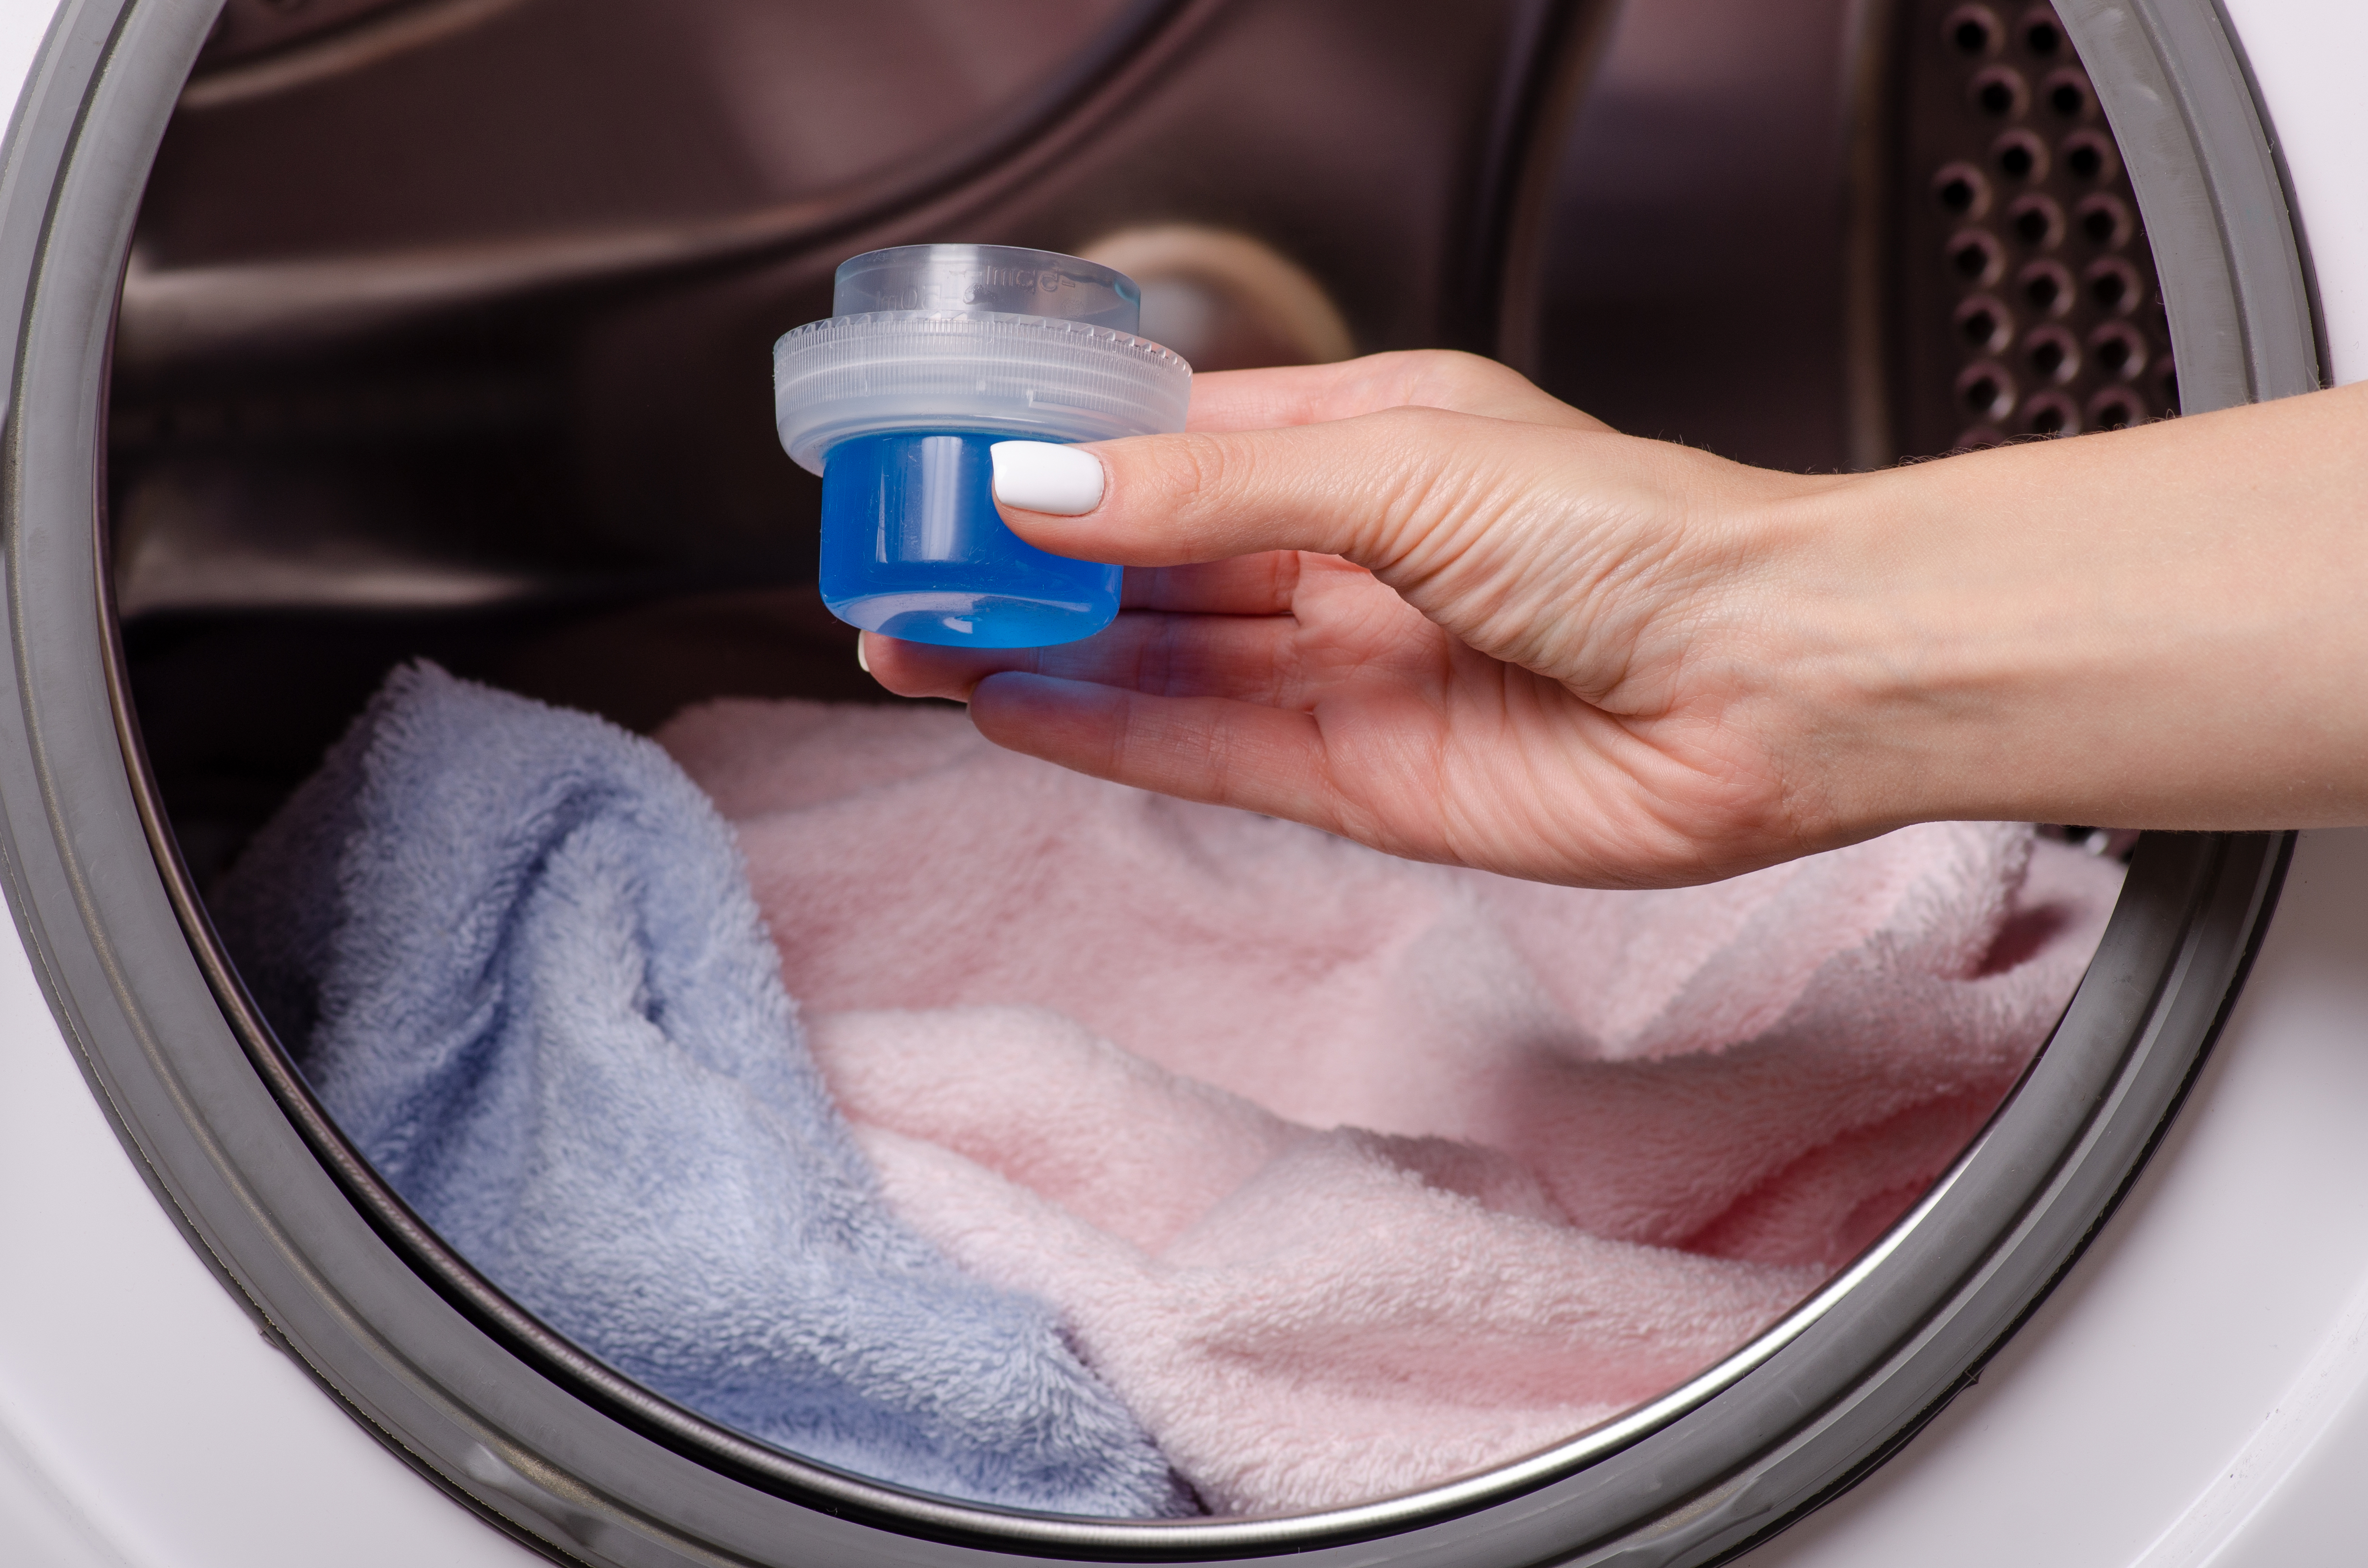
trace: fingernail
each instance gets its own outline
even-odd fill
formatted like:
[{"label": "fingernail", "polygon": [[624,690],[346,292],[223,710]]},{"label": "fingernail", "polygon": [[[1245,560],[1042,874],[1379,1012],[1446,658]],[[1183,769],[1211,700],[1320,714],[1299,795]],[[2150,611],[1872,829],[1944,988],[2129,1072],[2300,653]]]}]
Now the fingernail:
[{"label": "fingernail", "polygon": [[1072,517],[1092,511],[1102,500],[1105,480],[1103,466],[1096,457],[1073,447],[1053,443],[1014,440],[995,443],[990,449],[995,498],[998,503],[1021,509]]},{"label": "fingernail", "polygon": [[871,673],[864,642],[863,633],[859,633],[857,648],[857,662],[862,672],[868,675]]}]

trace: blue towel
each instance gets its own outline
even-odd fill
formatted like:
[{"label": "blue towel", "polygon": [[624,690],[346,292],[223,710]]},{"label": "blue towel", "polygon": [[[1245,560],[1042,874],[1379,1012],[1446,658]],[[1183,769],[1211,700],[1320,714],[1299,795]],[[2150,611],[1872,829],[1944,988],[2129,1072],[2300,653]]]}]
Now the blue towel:
[{"label": "blue towel", "polygon": [[928,1493],[1020,1508],[1105,1517],[1160,1517],[1191,1510],[1158,1452],[1121,1404],[1076,1358],[1049,1305],[969,1279],[890,1213],[810,1059],[727,824],[659,747],[586,714],[563,711],[422,665],[398,670],[324,763],[245,852],[211,908],[242,973],[338,1123],[400,1194],[461,1253],[515,1299],[623,1373],[719,1422],[826,1464]]}]

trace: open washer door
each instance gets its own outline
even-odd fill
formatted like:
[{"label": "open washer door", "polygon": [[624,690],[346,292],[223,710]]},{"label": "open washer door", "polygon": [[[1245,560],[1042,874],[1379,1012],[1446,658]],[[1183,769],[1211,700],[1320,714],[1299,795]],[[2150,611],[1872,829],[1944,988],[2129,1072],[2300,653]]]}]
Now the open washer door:
[{"label": "open washer door", "polygon": [[[212,936],[190,862],[220,852],[180,832],[142,741],[143,712],[127,674],[108,518],[110,348],[151,165],[217,16],[203,0],[91,0],[61,12],[10,133],[0,244],[10,370],[5,504],[10,703],[0,706],[0,792],[11,908],[51,1006],[125,1146],[186,1234],[262,1327],[389,1448],[500,1528],[561,1559],[613,1564],[1246,1561],[1284,1554],[1316,1563],[1710,1562],[1750,1548],[1869,1472],[1962,1389],[2078,1256],[2155,1148],[2225,1017],[2273,902],[2287,845],[2276,835],[2147,835],[2089,975],[2029,1077],[1945,1178],[1854,1266],[1744,1349],[1660,1399],[1520,1463],[1373,1505],[1280,1518],[1133,1523],[1019,1515],[894,1490],[756,1443],[627,1381],[519,1309],[414,1218],[322,1112]],[[2178,396],[2191,412],[2311,389],[2318,382],[2308,298],[2274,160],[2223,26],[2206,0],[2066,0],[2058,7],[2129,169],[2178,352]],[[1131,10],[1001,130],[994,158],[950,166],[917,153],[899,199],[922,210],[953,182],[979,184],[1081,115],[1110,112],[1111,81],[1134,88],[1222,30],[1216,6]],[[1497,152],[1501,188],[1459,216],[1493,237],[1457,257],[1503,280],[1497,310],[1409,329],[1486,347],[1502,323],[1543,320],[1557,307],[1546,222],[1521,203],[1562,178],[1556,160]],[[1645,13],[1526,22],[1537,56],[1517,125],[1581,126],[1651,29]],[[336,276],[313,272],[325,322],[386,302],[335,296]],[[780,237],[708,233],[697,267]],[[196,299],[180,320],[195,336],[239,329]],[[1879,373],[1842,353],[1843,407]],[[650,257],[601,255],[581,263],[592,281]],[[266,65],[232,63],[211,80],[250,86]],[[1882,442],[1843,419],[1869,460]]]}]

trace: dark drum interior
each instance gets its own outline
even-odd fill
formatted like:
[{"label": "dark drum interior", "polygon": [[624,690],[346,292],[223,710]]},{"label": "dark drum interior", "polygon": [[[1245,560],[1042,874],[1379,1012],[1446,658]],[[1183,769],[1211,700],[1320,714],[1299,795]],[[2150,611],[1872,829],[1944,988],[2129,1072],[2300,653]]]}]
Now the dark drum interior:
[{"label": "dark drum interior", "polygon": [[[2061,28],[2044,8],[1670,0],[1637,5],[1397,6],[1324,3],[803,6],[752,0],[231,0],[180,98],[142,201],[116,329],[106,464],[110,558],[131,690],[180,851],[203,884],[294,785],[393,663],[412,656],[646,730],[691,699],[721,694],[882,700],[813,592],[818,483],[784,458],[770,429],[767,345],[783,329],[827,314],[831,269],[859,249],[951,236],[1077,251],[1151,233],[1149,322],[1202,370],[1415,347],[1497,356],[1615,426],[1783,468],[1829,470],[2157,416],[2176,407],[2165,323],[2128,182]],[[1313,281],[1339,326],[1279,322],[1221,278],[1160,270],[1156,236],[1179,226],[1245,238]]]}]

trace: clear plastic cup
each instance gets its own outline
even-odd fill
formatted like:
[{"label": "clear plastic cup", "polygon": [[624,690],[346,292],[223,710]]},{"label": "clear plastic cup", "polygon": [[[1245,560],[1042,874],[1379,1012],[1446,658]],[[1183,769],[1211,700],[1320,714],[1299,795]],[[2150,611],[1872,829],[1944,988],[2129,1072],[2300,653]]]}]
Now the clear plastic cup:
[{"label": "clear plastic cup", "polygon": [[837,272],[833,318],[792,330],[775,345],[776,424],[791,457],[824,477],[821,591],[833,614],[850,624],[912,641],[973,647],[1042,646],[1089,636],[1117,612],[1120,569],[1041,551],[1011,532],[994,507],[988,449],[998,440],[1083,441],[1182,429],[1191,371],[1179,357],[1136,335],[1141,290],[1121,273],[1073,256],[1017,247],[949,244],[896,247],[853,257]]},{"label": "clear plastic cup", "polygon": [[882,312],[984,312],[1079,322],[1134,336],[1140,328],[1141,290],[1125,274],[1078,257],[1021,247],[966,244],[931,244],[894,247],[862,254],[840,265],[834,277],[834,317]]}]

